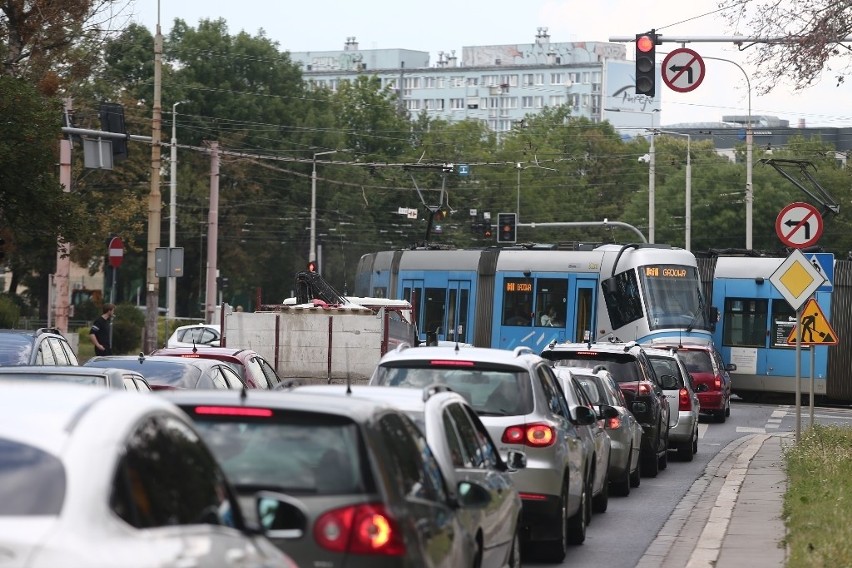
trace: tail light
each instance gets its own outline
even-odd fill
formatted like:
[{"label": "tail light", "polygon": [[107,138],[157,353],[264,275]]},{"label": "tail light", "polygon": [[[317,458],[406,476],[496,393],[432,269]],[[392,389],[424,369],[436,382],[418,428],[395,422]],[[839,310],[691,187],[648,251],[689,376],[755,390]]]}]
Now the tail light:
[{"label": "tail light", "polygon": [[314,539],[322,548],[335,552],[367,555],[400,556],[405,554],[405,545],[398,525],[381,504],[362,504],[328,511],[319,517],[314,526]]},{"label": "tail light", "polygon": [[546,447],[552,445],[555,441],[556,436],[553,429],[550,425],[541,423],[534,423],[507,427],[504,431],[501,441],[504,443],[521,444],[532,447]]},{"label": "tail light", "polygon": [[616,430],[620,428],[622,424],[621,417],[613,417],[615,418],[610,418],[606,420],[605,425],[605,429]]},{"label": "tail light", "polygon": [[640,396],[643,395],[650,395],[651,393],[651,389],[648,385],[644,383],[640,383],[638,386],[638,393]]},{"label": "tail light", "polygon": [[692,402],[687,389],[682,387],[679,391],[679,411],[692,411]]},{"label": "tail light", "polygon": [[714,390],[721,390],[722,386],[722,382],[720,377],[717,376],[714,380]]}]

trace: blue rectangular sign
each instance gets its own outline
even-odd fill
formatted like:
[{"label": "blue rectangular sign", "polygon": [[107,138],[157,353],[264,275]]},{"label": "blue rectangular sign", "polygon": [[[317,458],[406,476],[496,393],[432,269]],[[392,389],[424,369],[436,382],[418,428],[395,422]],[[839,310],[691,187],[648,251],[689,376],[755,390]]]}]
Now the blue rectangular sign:
[{"label": "blue rectangular sign", "polygon": [[805,256],[808,260],[810,262],[819,268],[826,280],[824,284],[817,289],[817,291],[824,292],[833,290],[834,270],[834,253],[806,253]]}]

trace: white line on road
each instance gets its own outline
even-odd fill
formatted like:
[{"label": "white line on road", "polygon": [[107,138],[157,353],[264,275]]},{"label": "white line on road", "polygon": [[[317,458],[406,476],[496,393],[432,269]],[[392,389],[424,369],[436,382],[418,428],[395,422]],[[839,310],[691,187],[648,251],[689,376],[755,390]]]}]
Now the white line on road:
[{"label": "white line on road", "polygon": [[765,428],[743,427],[737,427],[735,432],[742,433],[748,433],[765,434],[766,432]]}]

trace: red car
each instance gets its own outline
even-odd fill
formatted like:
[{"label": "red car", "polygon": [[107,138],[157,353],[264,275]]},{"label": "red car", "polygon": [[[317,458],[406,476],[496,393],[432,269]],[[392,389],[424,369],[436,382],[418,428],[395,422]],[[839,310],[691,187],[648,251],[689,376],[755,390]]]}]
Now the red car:
[{"label": "red car", "polygon": [[730,414],[731,380],[729,372],[736,370],[736,364],[724,364],[720,353],[711,340],[706,340],[698,338],[672,338],[653,339],[647,346],[652,347],[670,347],[676,349],[678,357],[682,360],[693,379],[696,386],[703,384],[707,386],[707,390],[697,393],[700,404],[700,412],[714,417],[717,422],[723,423]]},{"label": "red car", "polygon": [[186,348],[180,347],[176,348],[162,348],[155,351],[151,355],[180,357],[185,358],[213,359],[227,363],[234,368],[249,388],[262,389],[273,389],[280,383],[280,379],[272,366],[255,351],[248,349],[239,349],[223,347]]}]

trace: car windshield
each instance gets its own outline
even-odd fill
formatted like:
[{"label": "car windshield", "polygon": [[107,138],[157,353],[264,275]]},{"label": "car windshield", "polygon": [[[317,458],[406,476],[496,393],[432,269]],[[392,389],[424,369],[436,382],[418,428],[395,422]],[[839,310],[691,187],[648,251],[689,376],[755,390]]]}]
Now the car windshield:
[{"label": "car windshield", "polygon": [[706,351],[698,350],[679,350],[678,354],[690,373],[714,373],[710,356]]},{"label": "car windshield", "polygon": [[143,359],[143,363],[139,362],[138,358],[130,359],[107,359],[95,361],[87,361],[85,366],[95,366],[103,368],[122,368],[137,371],[152,385],[163,385],[175,387],[185,387],[194,388],[198,382],[201,372],[198,368],[177,362],[163,361],[152,361],[148,359]]},{"label": "car windshield", "polygon": [[187,407],[205,441],[209,445],[232,483],[242,492],[251,492],[264,488],[300,494],[322,495],[363,493],[367,490],[361,455],[358,428],[350,419],[333,415],[299,412],[275,413],[269,418],[254,418],[243,416],[229,416],[224,412],[213,415],[200,414],[191,407]]},{"label": "car windshield", "polygon": [[671,358],[648,355],[655,372],[658,377],[662,377],[664,375],[670,375],[674,377],[680,386],[682,386],[682,379],[680,371],[676,361]]},{"label": "car windshield", "polygon": [[46,373],[0,373],[0,379],[13,380],[37,380],[56,381],[87,385],[105,386],[106,382],[105,378],[101,376],[58,374],[44,372]]},{"label": "car windshield", "polygon": [[33,344],[33,337],[11,333],[0,335],[0,365],[4,366],[17,365],[24,365],[28,364]]},{"label": "car windshield", "polygon": [[551,359],[555,359],[555,366],[579,367],[593,369],[599,366],[605,367],[618,383],[635,382],[641,379],[636,361],[632,356],[617,353],[597,352],[554,352],[544,355]]},{"label": "car windshield", "polygon": [[452,390],[462,395],[476,412],[483,415],[523,415],[531,413],[534,407],[529,372],[510,367],[501,367],[476,363],[463,367],[426,366],[431,362],[408,362],[404,365],[382,365],[375,371],[374,384],[385,386],[394,386],[418,388],[437,383],[448,385]]},{"label": "car windshield", "polygon": [[0,438],[0,516],[21,516],[58,515],[61,511],[66,489],[66,477],[64,467],[58,458],[37,448],[16,441]]}]

